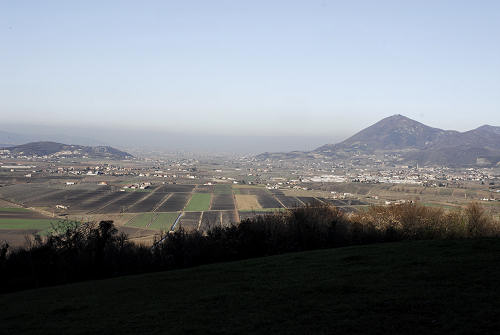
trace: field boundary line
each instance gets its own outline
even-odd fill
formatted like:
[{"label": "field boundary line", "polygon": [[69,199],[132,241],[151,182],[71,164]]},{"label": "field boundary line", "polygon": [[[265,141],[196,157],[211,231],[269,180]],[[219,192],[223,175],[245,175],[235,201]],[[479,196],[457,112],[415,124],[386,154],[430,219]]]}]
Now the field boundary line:
[{"label": "field boundary line", "polygon": [[168,193],[153,209],[151,212],[156,212],[158,209],[159,208],[167,201],[168,201],[168,199],[175,193]]},{"label": "field boundary line", "polygon": [[[88,214],[101,214],[96,212],[99,211],[105,207],[123,198],[127,195],[127,192],[121,192],[125,194],[123,194],[119,195],[115,198],[109,201],[105,204],[104,205],[92,210],[93,211],[89,211]],[[105,214],[104,212],[103,214]]]},{"label": "field boundary line", "polygon": [[186,202],[183,207],[182,206],[181,212],[184,212],[186,207],[187,207],[192,198],[193,198],[194,192],[190,192],[191,195]]},{"label": "field boundary line", "polygon": [[156,191],[156,190],[152,192],[146,192],[149,193],[149,194],[142,198],[138,200],[132,204],[128,206],[127,207],[127,211],[128,213],[129,209],[138,204],[146,200],[153,195]]},{"label": "field boundary line", "polygon": [[272,197],[279,203],[284,207],[282,208],[288,209],[288,207],[283,204],[275,195],[271,193]]},{"label": "field boundary line", "polygon": [[[210,198],[209,209],[207,210],[211,210],[212,208],[213,200],[215,196],[215,193],[208,193],[210,194]],[[215,188],[214,189],[215,191]]]},{"label": "field boundary line", "polygon": [[180,212],[178,216],[170,229],[170,231],[174,231],[176,226],[180,220],[180,219],[184,214],[184,212]]},{"label": "field boundary line", "polygon": [[4,198],[0,198],[1,201],[4,201],[10,204],[15,205],[13,208],[18,208],[15,206],[18,206],[20,208],[27,208],[15,202],[13,202],[9,200]]},{"label": "field boundary line", "polygon": [[197,229],[197,231],[199,231],[201,227],[202,221],[203,216],[205,211],[201,211],[201,213],[198,224]]},{"label": "field boundary line", "polygon": [[50,197],[58,193],[62,193],[66,191],[68,191],[64,189],[53,189],[46,193],[38,194],[39,195],[30,196],[24,199],[23,200],[27,202],[35,201],[45,197]]},{"label": "field boundary line", "polygon": [[160,215],[160,213],[154,212],[149,212],[152,214],[150,222],[145,226],[146,229],[150,227],[159,217]]},{"label": "field boundary line", "polygon": [[313,197],[314,199],[322,204],[325,204],[325,202],[321,200],[317,197]]},{"label": "field boundary line", "polygon": [[139,216],[143,214],[144,213],[139,213],[135,215],[127,221],[124,225],[125,226],[126,226],[130,223],[128,222],[133,222],[133,220],[137,218]]},{"label": "field boundary line", "polygon": [[232,192],[233,200],[235,215],[236,220],[238,223],[241,222],[240,219],[238,208],[235,195],[234,192]]},{"label": "field boundary line", "polygon": [[304,206],[306,204],[296,196],[292,197],[294,198],[300,203]]}]

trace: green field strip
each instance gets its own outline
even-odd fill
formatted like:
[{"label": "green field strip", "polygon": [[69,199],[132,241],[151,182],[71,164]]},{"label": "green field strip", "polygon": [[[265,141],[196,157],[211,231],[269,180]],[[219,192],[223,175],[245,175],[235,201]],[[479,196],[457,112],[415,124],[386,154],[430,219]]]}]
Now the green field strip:
[{"label": "green field strip", "polygon": [[148,229],[161,230],[165,231],[169,231],[179,215],[179,213],[177,212],[170,212],[166,213],[157,213],[157,217],[153,223],[148,227]]},{"label": "green field strip", "polygon": [[14,207],[10,208],[6,207],[2,207],[1,209],[0,207],[0,212],[32,212],[28,209],[19,207]]},{"label": "green field strip", "polygon": [[430,207],[434,207],[446,209],[450,210],[455,209],[460,206],[447,205],[436,203],[427,202],[422,204],[425,206]]},{"label": "green field strip", "polygon": [[152,213],[143,213],[136,216],[127,222],[125,225],[128,226],[139,228],[147,228],[145,227],[151,223],[151,222],[155,220],[156,216],[159,214],[155,213],[150,212]]},{"label": "green field strip", "polygon": [[210,208],[211,194],[209,193],[194,193],[191,198],[186,207],[185,206],[185,211],[205,211],[209,209]]},{"label": "green field strip", "polygon": [[59,220],[45,219],[29,219],[17,218],[1,219],[0,217],[0,230],[44,230],[48,229],[52,227],[51,223],[55,223]]}]

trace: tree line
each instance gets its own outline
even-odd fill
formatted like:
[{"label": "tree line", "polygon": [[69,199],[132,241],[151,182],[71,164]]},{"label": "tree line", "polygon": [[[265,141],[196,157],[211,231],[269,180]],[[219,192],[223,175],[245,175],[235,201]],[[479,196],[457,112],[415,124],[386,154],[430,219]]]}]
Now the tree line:
[{"label": "tree line", "polygon": [[251,218],[227,227],[215,225],[203,232],[185,230],[181,227],[175,231],[159,234],[151,247],[131,242],[126,234],[118,232],[112,221],[82,223],[66,222],[56,224],[52,233],[45,237],[37,235],[30,239],[24,247],[12,248],[5,242],[0,245],[0,292],[5,292],[125,275],[184,268],[217,262],[231,261],[300,251],[375,243],[429,239],[460,239],[467,238],[500,237],[500,223],[476,203],[469,204],[466,208],[447,211],[418,204],[406,204],[387,206],[374,206],[356,213],[347,214],[332,206],[317,203],[284,211]]}]

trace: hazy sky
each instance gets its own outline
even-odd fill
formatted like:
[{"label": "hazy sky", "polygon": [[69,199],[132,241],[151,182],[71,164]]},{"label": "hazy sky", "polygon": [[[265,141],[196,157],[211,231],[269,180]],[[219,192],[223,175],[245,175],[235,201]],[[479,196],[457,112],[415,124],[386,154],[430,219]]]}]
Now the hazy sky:
[{"label": "hazy sky", "polygon": [[500,126],[500,1],[380,1],[255,1],[38,1],[0,0],[0,113],[2,122],[136,127],[143,130],[228,135],[294,135],[343,137],[391,114],[400,113],[432,126],[449,129],[466,130],[487,123]]}]

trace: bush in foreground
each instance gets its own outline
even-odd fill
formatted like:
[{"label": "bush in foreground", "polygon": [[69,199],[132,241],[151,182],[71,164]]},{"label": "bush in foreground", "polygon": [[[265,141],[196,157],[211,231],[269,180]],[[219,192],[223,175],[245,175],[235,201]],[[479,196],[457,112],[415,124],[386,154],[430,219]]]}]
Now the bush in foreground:
[{"label": "bush in foreground", "polygon": [[500,225],[477,204],[472,202],[467,208],[449,211],[412,204],[395,205],[386,207],[377,206],[352,214],[346,214],[335,207],[317,204],[244,220],[240,223],[229,227],[214,226],[204,233],[179,230],[160,235],[152,247],[141,246],[130,242],[125,234],[119,234],[111,221],[82,224],[67,223],[57,226],[52,234],[45,238],[37,236],[24,248],[9,250],[7,244],[0,248],[0,290],[7,291],[129,274],[166,270],[187,267],[216,262],[230,261],[291,252],[362,244],[408,240],[491,237],[500,236]]}]

